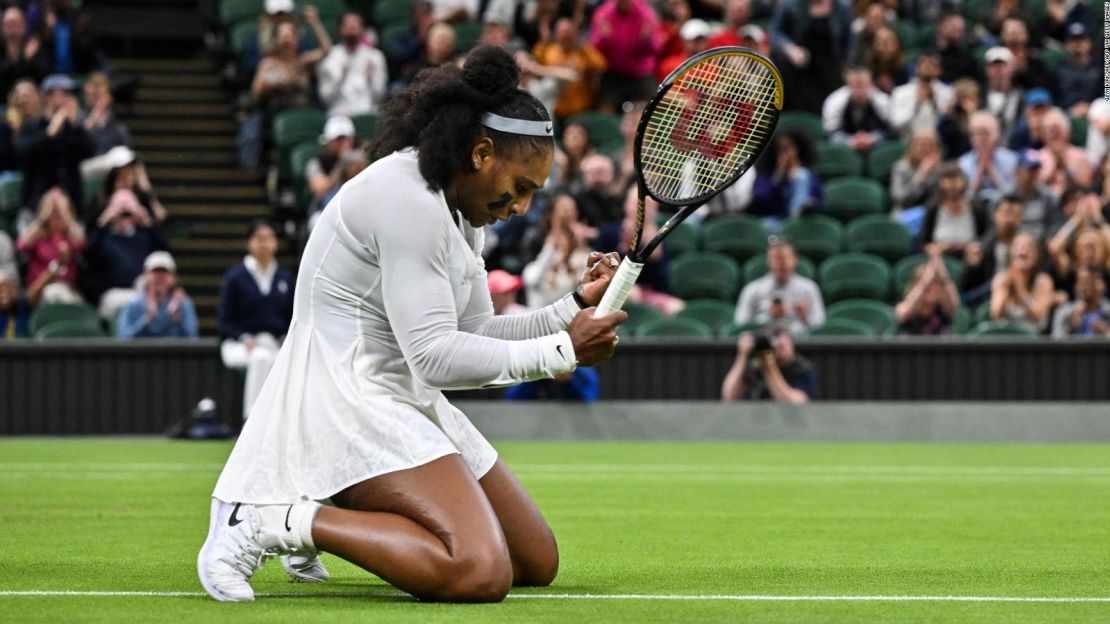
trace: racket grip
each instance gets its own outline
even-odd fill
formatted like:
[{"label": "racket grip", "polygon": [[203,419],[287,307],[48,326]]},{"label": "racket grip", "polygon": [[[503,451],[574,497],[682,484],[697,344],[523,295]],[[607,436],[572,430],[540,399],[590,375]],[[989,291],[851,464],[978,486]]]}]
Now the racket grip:
[{"label": "racket grip", "polygon": [[632,261],[625,256],[613,277],[604,295],[595,312],[595,319],[622,308],[643,268],[643,264]]}]

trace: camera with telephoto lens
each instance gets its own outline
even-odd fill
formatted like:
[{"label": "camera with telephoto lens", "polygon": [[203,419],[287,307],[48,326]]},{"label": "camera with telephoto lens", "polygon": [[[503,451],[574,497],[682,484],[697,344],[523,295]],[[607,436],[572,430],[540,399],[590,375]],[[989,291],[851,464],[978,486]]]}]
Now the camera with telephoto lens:
[{"label": "camera with telephoto lens", "polygon": [[760,330],[753,334],[754,345],[753,348],[753,352],[758,355],[775,349],[776,338],[772,332],[765,330]]}]

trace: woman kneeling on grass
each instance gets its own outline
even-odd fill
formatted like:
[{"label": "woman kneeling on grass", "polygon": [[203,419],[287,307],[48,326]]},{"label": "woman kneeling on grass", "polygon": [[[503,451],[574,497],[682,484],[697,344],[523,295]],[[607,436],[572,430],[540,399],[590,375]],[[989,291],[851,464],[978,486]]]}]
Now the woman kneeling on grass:
[{"label": "woman kneeling on grass", "polygon": [[209,535],[198,557],[198,574],[207,593],[221,601],[253,600],[250,577],[267,555],[280,555],[287,571],[300,580],[321,581],[328,577],[316,553],[326,551],[347,559],[420,599],[444,601],[500,601],[513,585],[550,585],[559,565],[552,531],[523,487],[466,417],[447,402],[440,390],[512,384],[564,374],[609,358],[624,312],[592,318],[617,264],[615,255],[592,254],[578,289],[553,304],[527,315],[494,318],[481,256],[484,225],[525,213],[531,198],[549,176],[553,153],[552,124],[540,102],[517,88],[518,69],[508,53],[490,46],[473,51],[462,69],[450,65],[426,71],[382,110],[384,134],[372,148],[373,165],[344,185],[312,233],[300,265],[291,326],[280,353],[213,493]]}]

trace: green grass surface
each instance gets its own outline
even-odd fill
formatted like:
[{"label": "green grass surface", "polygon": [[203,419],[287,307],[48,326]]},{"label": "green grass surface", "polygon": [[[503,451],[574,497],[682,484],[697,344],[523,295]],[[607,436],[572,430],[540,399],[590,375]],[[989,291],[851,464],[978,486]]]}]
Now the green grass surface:
[{"label": "green grass surface", "polygon": [[[193,564],[207,527],[208,497],[230,445],[138,440],[0,440],[0,622],[193,622],[602,622],[693,621],[826,622],[1110,622],[1110,602],[1035,603],[847,601],[673,600],[673,595],[1084,597],[1110,597],[1110,447],[1091,445],[887,445],[845,444],[505,443],[497,446],[545,511],[559,539],[563,565],[554,587],[517,591],[500,605],[438,605],[417,603],[349,564],[325,554],[334,580],[323,586],[292,585],[275,561],[257,573],[254,588],[264,596],[250,604],[219,604],[201,595]],[[188,592],[186,596],[36,596],[1,594],[33,590]],[[626,598],[584,599],[586,593]]]}]

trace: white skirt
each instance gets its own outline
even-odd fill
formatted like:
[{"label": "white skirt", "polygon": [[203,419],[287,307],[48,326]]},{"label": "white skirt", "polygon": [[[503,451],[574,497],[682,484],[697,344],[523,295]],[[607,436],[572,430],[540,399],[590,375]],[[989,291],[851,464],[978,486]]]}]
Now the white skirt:
[{"label": "white skirt", "polygon": [[412,468],[458,452],[476,479],[485,475],[496,462],[497,453],[470,421],[439,392],[430,392],[427,401],[414,398],[376,381],[374,376],[356,373],[365,366],[356,342],[344,353],[330,353],[326,342],[308,326],[294,322],[212,495],[222,501],[258,504],[276,504],[325,499],[348,487],[381,474]]}]

